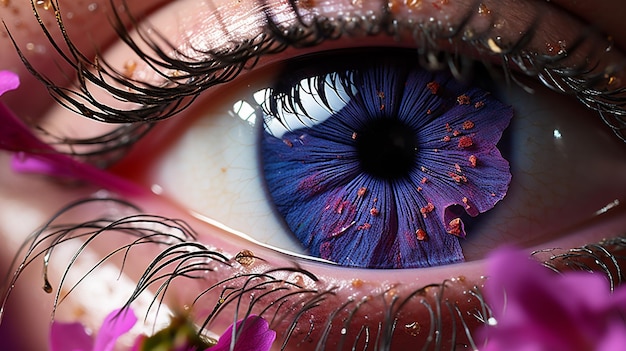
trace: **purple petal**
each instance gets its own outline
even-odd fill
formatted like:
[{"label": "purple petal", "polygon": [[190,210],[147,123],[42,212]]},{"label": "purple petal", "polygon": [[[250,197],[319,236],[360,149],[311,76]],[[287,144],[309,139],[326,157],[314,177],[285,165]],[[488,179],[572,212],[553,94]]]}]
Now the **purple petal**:
[{"label": "purple petal", "polygon": [[489,259],[488,273],[490,278],[485,285],[485,296],[493,311],[498,324],[494,327],[490,327],[483,331],[482,338],[489,338],[488,350],[504,349],[513,351],[533,349],[546,350],[600,349],[600,345],[606,344],[606,351],[615,343],[623,343],[626,327],[626,294],[621,286],[611,295],[607,281],[602,276],[580,272],[569,272],[558,275],[544,268],[536,262],[531,260],[523,253],[509,248],[496,251]]},{"label": "purple petal", "polygon": [[126,309],[119,309],[112,312],[106,317],[97,335],[93,351],[112,351],[114,346],[118,338],[130,330],[134,326],[137,321],[137,318],[132,309],[128,308]]},{"label": "purple petal", "polygon": [[269,329],[269,323],[264,319],[255,315],[251,315],[244,320],[238,321],[235,328],[231,325],[220,338],[216,345],[205,350],[206,351],[227,351],[231,350],[231,344],[233,339],[233,335],[236,334],[236,342],[233,351],[269,351],[275,339],[276,334],[273,330]]},{"label": "purple petal", "polygon": [[87,334],[83,325],[79,323],[64,323],[56,321],[52,323],[50,331],[50,351],[92,351],[93,347],[93,340],[91,336]]},{"label": "purple petal", "polygon": [[[311,255],[349,266],[376,268],[427,267],[460,262],[464,259],[458,238],[465,237],[464,225],[460,219],[463,210],[473,217],[489,210],[506,195],[511,177],[508,164],[495,146],[512,116],[512,110],[480,90],[464,87],[450,75],[396,67],[382,63],[365,69],[354,75],[354,84],[358,91],[340,110],[318,124],[286,133],[280,139],[266,133],[262,142],[264,174],[268,189],[279,212],[295,235]],[[372,170],[365,165],[359,148],[361,137],[374,135],[382,127],[406,145],[417,139],[415,161],[403,158],[382,164],[391,168],[408,160],[407,175],[401,165],[392,175],[376,174],[379,160],[386,160],[386,153],[376,157]],[[427,85],[438,79],[443,88],[435,94]],[[400,129],[409,135],[394,134]],[[459,102],[461,96],[468,101]]]}]

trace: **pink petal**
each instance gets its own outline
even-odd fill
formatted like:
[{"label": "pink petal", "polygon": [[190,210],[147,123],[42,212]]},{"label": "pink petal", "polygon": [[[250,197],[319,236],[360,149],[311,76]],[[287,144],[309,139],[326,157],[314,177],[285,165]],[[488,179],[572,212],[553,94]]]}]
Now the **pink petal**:
[{"label": "pink petal", "polygon": [[93,347],[93,341],[90,335],[87,334],[82,324],[78,323],[69,323],[53,322],[50,331],[50,351],[92,351]]},{"label": "pink petal", "polygon": [[237,341],[233,351],[268,351],[276,337],[276,333],[270,329],[268,322],[264,319],[255,315],[251,315],[244,320],[237,322],[233,332],[233,326],[229,327],[221,337],[216,345],[204,351],[229,351],[234,331],[238,334]]},{"label": "pink petal", "polygon": [[485,285],[485,296],[493,311],[498,326],[485,328],[479,335],[479,339],[489,339],[485,350],[499,350],[516,351],[537,350],[564,351],[584,349],[609,350],[615,345],[623,343],[626,327],[626,288],[618,288],[612,295],[605,277],[584,272],[568,272],[558,275],[544,268],[538,263],[528,258],[525,253],[509,248],[496,250],[489,260],[488,273],[490,278]]},{"label": "pink petal", "polygon": [[19,86],[20,82],[18,75],[12,72],[8,71],[0,71],[0,96],[2,96],[5,92],[16,89]]},{"label": "pink petal", "polygon": [[114,346],[118,338],[130,330],[134,326],[137,321],[137,318],[131,308],[126,309],[119,309],[112,312],[106,317],[97,335],[93,351],[112,351]]}]

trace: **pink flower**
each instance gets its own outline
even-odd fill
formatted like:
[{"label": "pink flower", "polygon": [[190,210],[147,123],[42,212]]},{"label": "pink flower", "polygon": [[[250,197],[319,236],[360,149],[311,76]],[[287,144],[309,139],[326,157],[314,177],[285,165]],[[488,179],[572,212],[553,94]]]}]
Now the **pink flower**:
[{"label": "pink flower", "polygon": [[[11,166],[16,172],[43,174],[64,178],[77,179],[109,189],[127,194],[140,193],[141,189],[125,180],[105,172],[90,165],[78,162],[69,156],[59,153],[50,146],[37,138],[28,127],[7,108],[0,103],[0,150],[15,152]],[[8,71],[0,71],[0,97],[6,92],[18,88],[20,83],[17,75]]]},{"label": "pink flower", "polygon": [[[238,321],[234,327],[231,325],[219,339],[216,344],[214,340],[209,340],[209,343],[198,338],[195,329],[189,330],[190,322],[184,318],[175,317],[170,326],[150,337],[144,336],[140,336],[136,341],[132,351],[149,351],[156,348],[177,351],[192,351],[200,349],[207,351],[269,351],[276,337],[276,333],[270,329],[268,322],[264,319],[255,315],[250,315],[246,319]],[[231,345],[233,341],[233,336],[236,336],[234,345]]]},{"label": "pink flower", "polygon": [[583,272],[569,272],[559,275],[543,267],[538,263],[530,259],[523,253],[510,248],[497,250],[488,260],[488,280],[485,287],[486,300],[492,308],[495,320],[478,335],[487,343],[483,351],[571,351],[584,350],[607,351],[623,350],[626,344],[626,287],[621,287],[611,293],[608,283],[602,276]]},{"label": "pink flower", "polygon": [[[252,315],[246,319],[238,321],[234,330],[236,334],[240,334],[235,345],[234,351],[265,351],[269,350],[276,337],[276,333],[270,329],[267,321],[260,317]],[[229,351],[231,345],[233,334],[233,326],[230,326],[220,338],[216,345],[206,350],[215,351]]]},{"label": "pink flower", "polygon": [[[94,340],[80,323],[67,323],[53,322],[50,333],[50,351],[112,351],[118,338],[130,330],[138,320],[131,308],[114,310],[106,317]],[[246,319],[238,321],[233,329],[232,324],[219,339],[216,345],[207,347],[204,351],[230,351],[234,333],[237,335],[233,351],[269,351],[276,337],[276,333],[270,329],[267,321],[260,317],[251,314]],[[204,348],[207,344],[198,339],[195,330],[189,330],[190,322],[184,318],[174,318],[170,326],[150,337],[140,335],[136,340],[132,351],[143,350],[146,346],[149,350],[156,346],[162,349],[186,351],[197,350],[199,346]],[[178,340],[170,340],[174,337]]]},{"label": "pink flower", "polygon": [[110,313],[105,319],[95,339],[91,337],[80,323],[65,323],[53,322],[50,333],[50,351],[112,351],[118,338],[127,332],[133,327],[137,320],[134,312],[130,309],[118,309]]},{"label": "pink flower", "polygon": [[16,89],[20,85],[19,77],[15,73],[8,71],[0,71],[0,96],[2,96],[5,92]]}]

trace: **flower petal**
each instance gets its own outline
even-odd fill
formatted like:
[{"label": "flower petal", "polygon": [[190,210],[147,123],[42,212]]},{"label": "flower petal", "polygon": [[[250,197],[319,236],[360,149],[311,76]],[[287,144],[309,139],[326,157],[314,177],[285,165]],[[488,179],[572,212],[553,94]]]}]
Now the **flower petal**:
[{"label": "flower petal", "polygon": [[137,318],[132,309],[128,308],[118,309],[111,312],[105,319],[97,335],[94,346],[93,351],[112,351],[118,338],[130,330],[134,326],[137,321]]},{"label": "flower petal", "polygon": [[466,236],[460,217],[464,211],[473,216],[489,210],[506,195],[511,177],[508,162],[502,157],[496,145],[512,116],[512,110],[479,89],[464,87],[448,74],[431,72],[383,60],[378,63],[361,67],[347,78],[355,91],[340,109],[316,124],[287,132],[279,138],[265,132],[261,143],[265,181],[277,209],[295,235],[311,255],[349,266],[376,268],[428,267],[460,262],[464,259],[458,238]]},{"label": "flower petal", "polygon": [[7,91],[14,90],[18,88],[20,83],[19,76],[11,71],[0,71],[0,97]]},{"label": "flower petal", "polygon": [[276,335],[275,331],[271,330],[267,321],[259,316],[251,315],[245,319],[237,322],[235,328],[231,325],[220,338],[216,345],[205,350],[206,351],[229,351],[230,349],[234,334],[236,334],[236,342],[233,351],[269,351],[275,339]]},{"label": "flower petal", "polygon": [[620,287],[611,295],[607,281],[601,276],[584,272],[568,272],[558,275],[530,259],[522,252],[509,248],[497,250],[489,259],[488,273],[490,278],[485,285],[485,296],[493,311],[497,325],[487,328],[480,337],[489,339],[488,350],[504,349],[513,351],[530,350],[599,350],[606,345],[606,351],[615,343],[623,342],[626,329],[626,293],[621,292],[626,288]]},{"label": "flower petal", "polygon": [[94,342],[91,336],[87,334],[83,325],[79,323],[70,323],[56,322],[56,321],[52,323],[50,331],[50,351],[92,351]]}]

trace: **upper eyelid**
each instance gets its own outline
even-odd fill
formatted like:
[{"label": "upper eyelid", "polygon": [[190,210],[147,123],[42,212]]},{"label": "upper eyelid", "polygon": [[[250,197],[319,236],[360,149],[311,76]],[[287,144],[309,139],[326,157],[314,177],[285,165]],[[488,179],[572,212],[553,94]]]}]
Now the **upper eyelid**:
[{"label": "upper eyelid", "polygon": [[[274,21],[271,11],[266,5],[265,9],[268,22],[261,34],[229,51],[201,52],[201,61],[176,51],[177,46],[156,34],[151,35],[140,26],[136,28],[141,35],[141,40],[151,48],[151,52],[145,52],[122,23],[121,13],[114,9],[117,20],[114,24],[122,40],[163,78],[163,84],[159,85],[136,81],[129,78],[100,59],[91,61],[83,56],[67,37],[64,43],[74,55],[66,58],[83,79],[79,83],[79,90],[72,91],[58,86],[43,76],[25,59],[25,63],[48,87],[52,94],[71,109],[86,117],[112,123],[152,122],[175,115],[186,107],[204,90],[233,79],[243,70],[252,67],[262,55],[280,52],[290,47],[315,46],[328,39],[343,35],[377,34],[382,31],[394,36],[393,22],[388,8],[381,8],[382,15],[367,17],[361,25],[347,24],[347,20],[331,20],[322,16],[302,18],[284,29],[278,21]],[[590,107],[620,116],[626,114],[624,108],[625,88],[619,86],[613,89],[609,83],[618,81],[610,69],[617,72],[621,67],[613,62],[613,66],[593,66],[596,62],[573,69],[563,69],[563,62],[569,60],[568,55],[543,56],[535,52],[528,52],[526,46],[541,23],[541,19],[527,24],[525,34],[507,46],[496,47],[494,56],[494,41],[488,30],[480,36],[466,41],[480,51],[487,52],[506,67],[513,66],[530,76],[537,76],[552,88],[573,94]],[[450,25],[446,28],[435,30],[439,24],[420,23],[404,28],[405,32],[412,28],[415,40],[423,58],[435,57],[439,49],[434,43],[444,39],[459,38],[463,36],[465,26],[477,12],[477,7],[470,7],[457,26]],[[137,104],[137,109],[125,110],[101,103],[91,95],[87,82],[95,84],[121,100]],[[578,43],[568,43],[572,51],[583,48],[593,39],[602,38],[593,31],[586,31]],[[59,43],[53,43],[58,52],[62,52]],[[454,54],[450,54],[450,62],[455,62]],[[62,18],[57,24],[63,28]],[[292,11],[300,11],[293,5]],[[49,30],[42,24],[43,31]],[[138,22],[132,17],[131,22]]]}]

